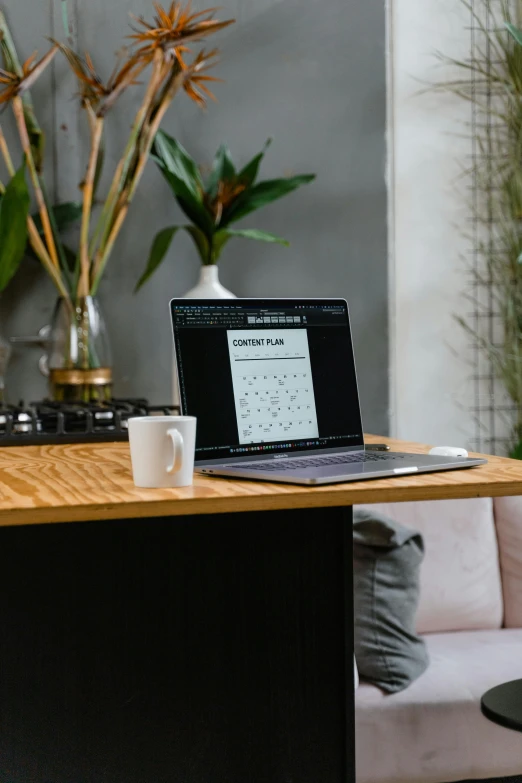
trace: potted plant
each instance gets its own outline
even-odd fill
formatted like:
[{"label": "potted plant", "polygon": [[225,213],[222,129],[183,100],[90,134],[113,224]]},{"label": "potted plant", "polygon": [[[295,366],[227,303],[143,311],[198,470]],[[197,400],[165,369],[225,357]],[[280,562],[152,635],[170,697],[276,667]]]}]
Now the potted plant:
[{"label": "potted plant", "polygon": [[137,285],[136,291],[147,281],[164,259],[175,235],[180,230],[184,230],[191,236],[202,264],[199,284],[185,295],[190,298],[204,297],[229,298],[234,295],[219,284],[217,265],[226,244],[233,238],[242,238],[284,245],[289,244],[285,239],[255,228],[232,228],[235,223],[260,208],[282,197],[314,179],[314,173],[258,182],[257,178],[260,166],[269,143],[248,163],[238,171],[232,160],[228,146],[222,145],[218,150],[209,176],[204,180],[196,163],[179,142],[161,130],[156,136],[153,151],[153,157],[170,187],[177,203],[188,219],[189,223],[167,227],[159,232],[153,242],[146,268]]},{"label": "potted plant", "polygon": [[506,441],[506,450],[512,458],[522,459],[522,155],[522,31],[519,26],[520,13],[506,1],[494,5],[488,0],[479,0],[471,5],[462,0],[469,12],[476,39],[471,59],[462,62],[439,54],[440,59],[456,68],[456,78],[436,85],[437,89],[448,90],[472,104],[479,119],[472,124],[474,155],[472,173],[474,197],[470,205],[472,226],[473,260],[470,270],[473,287],[469,297],[472,315],[457,319],[471,337],[476,351],[475,374],[499,379],[507,398],[498,404],[499,391],[488,387],[476,416],[480,429],[491,437],[490,447],[495,447],[495,441],[504,440],[495,435],[495,428],[508,426],[511,431]]},{"label": "potted plant", "polygon": [[[0,127],[0,152],[9,176],[8,184],[0,183],[0,290],[5,287],[20,265],[28,245],[55,283],[60,298],[55,312],[50,360],[51,387],[56,398],[81,399],[102,398],[110,393],[111,376],[110,355],[103,321],[95,298],[104,272],[140,181],[156,135],[167,111],[177,93],[183,90],[201,106],[210,93],[205,84],[213,78],[206,73],[215,63],[217,51],[191,53],[191,45],[229,25],[231,21],[215,21],[212,11],[192,12],[189,6],[174,1],[167,10],[154,2],[156,13],[151,22],[135,17],[131,45],[118,61],[111,76],[105,82],[99,75],[89,54],[81,56],[65,43],[55,41],[39,62],[34,55],[21,64],[4,15],[0,11],[0,44],[4,65],[0,72],[0,104],[11,107],[20,141],[21,158],[16,164]],[[79,83],[81,107],[90,133],[90,153],[78,203],[52,206],[45,186],[43,146],[44,136],[36,118],[29,91],[59,52],[65,56]],[[104,133],[109,116],[126,89],[136,89],[143,82],[143,96],[107,193],[95,221],[96,194],[103,162]],[[78,248],[68,248],[63,242],[60,229],[74,218],[81,222]],[[30,182],[38,213],[32,217],[29,211],[30,198],[27,177]]]}]

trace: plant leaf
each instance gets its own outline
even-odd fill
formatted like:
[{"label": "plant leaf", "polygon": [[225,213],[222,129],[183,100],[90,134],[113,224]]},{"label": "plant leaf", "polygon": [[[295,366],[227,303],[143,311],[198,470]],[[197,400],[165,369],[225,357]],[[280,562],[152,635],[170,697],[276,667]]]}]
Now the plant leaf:
[{"label": "plant leaf", "polygon": [[61,204],[57,204],[52,207],[52,210],[57,230],[61,232],[80,219],[82,215],[82,204],[77,202],[66,202]]},{"label": "plant leaf", "polygon": [[509,22],[505,22],[505,26],[508,31],[517,43],[522,46],[522,31],[517,27]]},{"label": "plant leaf", "polygon": [[210,252],[208,239],[204,232],[196,226],[190,225],[186,225],[182,227],[190,234],[199,253],[201,260],[204,265],[208,264],[210,260]]},{"label": "plant leaf", "polygon": [[[79,260],[71,265],[70,250],[65,248],[61,235],[66,228],[81,218],[82,210],[82,205],[76,202],[68,202],[51,206],[43,178],[40,181],[48,213],[52,231],[60,262],[66,284],[71,291],[76,288],[77,280],[75,280],[79,271]],[[33,216],[33,220],[39,233],[43,238],[43,231],[40,214],[36,212]]]},{"label": "plant leaf", "polygon": [[289,241],[276,235],[257,229],[225,229],[226,233],[231,237],[238,237],[271,243],[277,243],[286,246],[290,245]]},{"label": "plant leaf", "polygon": [[[63,245],[63,251],[65,260],[67,265],[67,269],[69,273],[69,276],[74,272],[77,258],[77,253],[70,248],[66,245]],[[34,251],[30,244],[28,243],[26,248],[25,255],[28,258],[39,263],[41,263],[39,258]]]},{"label": "plant leaf", "polygon": [[63,251],[66,262],[70,272],[73,272],[75,268],[77,256],[76,252],[66,245],[63,245]]},{"label": "plant leaf", "polygon": [[153,242],[145,270],[138,282],[135,288],[135,293],[140,289],[160,265],[168,251],[171,243],[174,236],[181,227],[179,226],[172,226],[161,231],[157,234]]},{"label": "plant leaf", "polygon": [[[67,202],[52,206],[50,212],[52,211],[57,231],[61,232],[69,226],[81,218],[82,212],[82,205],[77,202]],[[33,219],[39,233],[43,232],[41,221],[39,213],[34,213]]]},{"label": "plant leaf", "polygon": [[197,165],[187,152],[177,140],[160,130],[156,135],[154,143],[154,151],[157,157],[160,158],[165,168],[181,182],[194,198],[200,201],[202,200],[203,184]]},{"label": "plant leaf", "polygon": [[270,137],[266,142],[262,151],[255,156],[239,173],[238,179],[248,187],[254,184],[255,180],[256,180],[260,165],[268,148],[273,141]]},{"label": "plant leaf", "polygon": [[37,172],[41,174],[44,162],[45,146],[45,135],[37,120],[31,98],[27,91],[22,97],[25,120],[29,136],[31,148]]},{"label": "plant leaf", "polygon": [[213,168],[207,183],[207,192],[210,197],[214,197],[216,195],[219,182],[225,180],[232,180],[236,175],[235,168],[231,158],[229,148],[223,143],[219,148],[214,159]]},{"label": "plant leaf", "polygon": [[238,198],[224,214],[220,225],[223,227],[235,222],[254,211],[288,194],[301,186],[315,180],[315,174],[308,174],[292,177],[273,180],[268,180],[255,185],[241,194]]},{"label": "plant leaf", "polygon": [[179,143],[163,131],[159,131],[156,135],[153,150],[153,155],[175,195],[179,204],[189,219],[193,222],[208,236],[212,236],[215,230],[213,221],[203,202],[204,188],[200,173],[195,162]]},{"label": "plant leaf", "polygon": [[235,237],[280,244],[285,246],[289,246],[289,242],[283,238],[265,231],[254,229],[240,229],[236,230],[230,229],[222,229],[216,233],[213,242],[213,260],[217,261],[225,244],[230,239]]},{"label": "plant leaf", "polygon": [[29,211],[30,198],[25,178],[25,161],[8,184],[0,204],[0,291],[3,291],[17,270],[23,258],[27,241],[27,219]]},{"label": "plant leaf", "polygon": [[58,227],[56,223],[54,212],[48,193],[45,181],[42,175],[39,179],[43,195],[56,248],[59,260],[59,264],[63,271],[66,284],[71,291],[71,280],[66,260],[63,249],[63,244]]},{"label": "plant leaf", "polygon": [[157,164],[175,196],[179,205],[189,219],[199,227],[206,234],[210,236],[214,233],[215,229],[211,216],[207,211],[203,202],[201,196],[195,197],[183,180],[167,168],[162,158],[152,153],[151,157]]},{"label": "plant leaf", "polygon": [[227,229],[223,229],[218,231],[213,238],[212,245],[212,262],[215,263],[218,261],[221,255],[223,248],[232,237],[232,235]]},{"label": "plant leaf", "polygon": [[516,459],[521,460],[522,458],[522,441],[520,441],[514,445],[510,452],[508,456],[512,459]]},{"label": "plant leaf", "polygon": [[[179,196],[175,197],[180,207],[188,218],[191,221],[204,233],[206,237],[211,237],[215,232],[216,228],[212,220],[210,215],[203,204],[199,202],[195,202],[191,197],[185,198]],[[168,172],[164,175],[167,177],[170,176]]]}]

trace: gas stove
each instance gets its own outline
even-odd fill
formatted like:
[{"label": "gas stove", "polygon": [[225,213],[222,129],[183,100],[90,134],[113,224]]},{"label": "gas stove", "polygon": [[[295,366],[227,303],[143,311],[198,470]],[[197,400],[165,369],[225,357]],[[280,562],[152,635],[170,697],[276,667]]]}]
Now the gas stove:
[{"label": "gas stove", "polygon": [[151,406],[146,399],[114,399],[108,402],[98,403],[65,403],[49,401],[36,402],[26,405],[22,402],[18,405],[0,405],[0,446],[104,442],[128,440],[128,419],[136,416],[159,415],[175,415],[180,412],[177,406],[165,405]]}]

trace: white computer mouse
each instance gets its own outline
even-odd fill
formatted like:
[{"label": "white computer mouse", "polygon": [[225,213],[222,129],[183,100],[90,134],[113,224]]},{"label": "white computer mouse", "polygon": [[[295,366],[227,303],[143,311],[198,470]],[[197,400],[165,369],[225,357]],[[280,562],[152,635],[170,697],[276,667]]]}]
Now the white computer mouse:
[{"label": "white computer mouse", "polygon": [[429,455],[439,456],[456,457],[468,457],[468,453],[467,450],[461,447],[438,446],[431,449],[430,448]]}]

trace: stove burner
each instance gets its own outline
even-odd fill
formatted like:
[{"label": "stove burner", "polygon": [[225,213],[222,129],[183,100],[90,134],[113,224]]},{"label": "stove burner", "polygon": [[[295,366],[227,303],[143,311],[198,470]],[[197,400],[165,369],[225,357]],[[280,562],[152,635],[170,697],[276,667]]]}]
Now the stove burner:
[{"label": "stove burner", "polygon": [[179,413],[179,407],[168,405],[151,406],[146,399],[115,399],[105,403],[64,403],[49,401],[38,402],[25,406],[23,402],[16,406],[12,405],[0,406],[0,446],[123,441],[128,440],[128,419],[136,416],[159,415],[174,415]]}]

